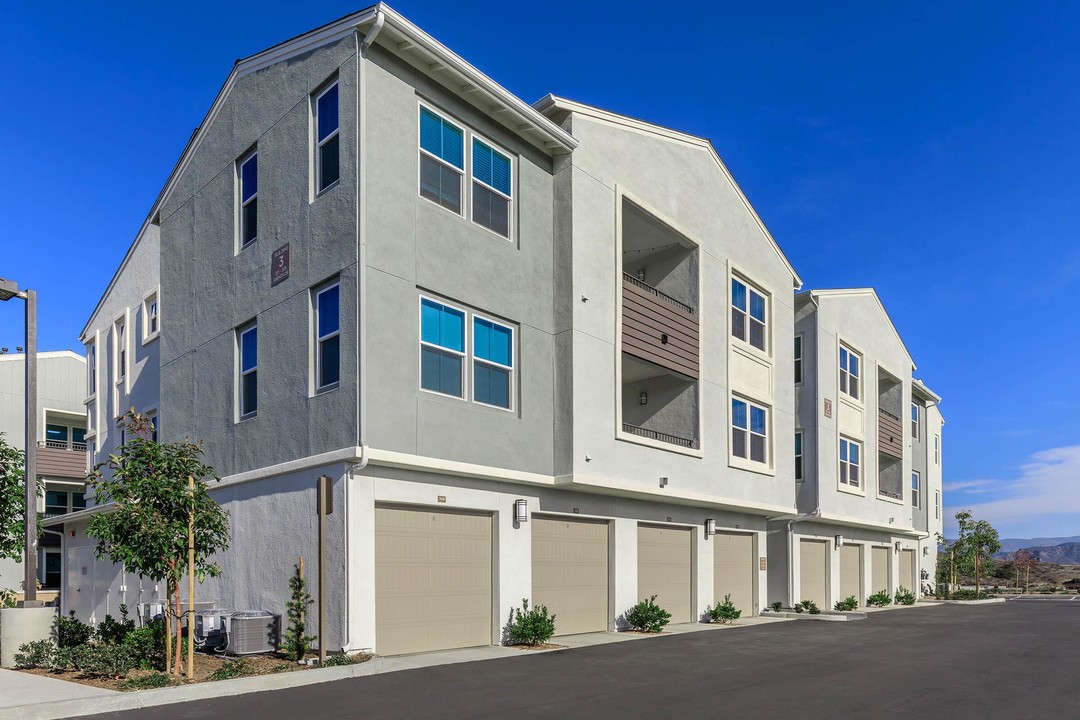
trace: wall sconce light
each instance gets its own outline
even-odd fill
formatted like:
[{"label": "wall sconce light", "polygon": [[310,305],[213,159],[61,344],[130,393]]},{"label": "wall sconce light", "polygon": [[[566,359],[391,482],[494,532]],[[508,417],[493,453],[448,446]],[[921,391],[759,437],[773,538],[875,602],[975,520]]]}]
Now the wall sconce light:
[{"label": "wall sconce light", "polygon": [[895,544],[895,550],[897,553],[901,552],[901,542],[897,541]]},{"label": "wall sconce light", "polygon": [[639,405],[646,405],[648,401],[648,396],[647,392],[642,391],[639,396]]},{"label": "wall sconce light", "polygon": [[928,546],[924,546],[923,549],[923,555],[925,556],[929,555],[929,548]]},{"label": "wall sconce light", "polygon": [[835,539],[835,549],[839,549],[843,546],[844,540],[844,535],[836,535],[834,539]]},{"label": "wall sconce light", "polygon": [[705,520],[705,536],[708,537],[714,536],[716,533],[716,527],[715,520],[710,518]]},{"label": "wall sconce light", "polygon": [[640,267],[637,271],[637,279],[644,282],[645,278],[645,267]]},{"label": "wall sconce light", "polygon": [[524,523],[528,521],[528,504],[526,499],[517,499],[514,503],[514,520],[518,523]]},{"label": "wall sconce light", "polygon": [[659,478],[659,486],[662,488],[667,486],[668,482],[668,477],[664,476]]}]

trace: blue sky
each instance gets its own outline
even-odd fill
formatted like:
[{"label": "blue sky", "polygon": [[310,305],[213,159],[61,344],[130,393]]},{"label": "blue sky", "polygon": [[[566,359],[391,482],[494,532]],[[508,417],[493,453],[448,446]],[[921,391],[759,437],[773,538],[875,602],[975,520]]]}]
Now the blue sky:
[{"label": "blue sky", "polygon": [[[918,374],[944,397],[946,506],[972,508],[1010,536],[1080,534],[1080,320],[1080,243],[1076,242],[1080,215],[1080,82],[1080,5],[1069,3],[909,3],[889,9],[878,3],[682,3],[680,18],[656,3],[546,3],[541,6],[500,2],[403,0],[393,6],[528,102],[551,92],[710,138],[809,287],[875,286],[920,367]],[[0,123],[0,274],[39,289],[42,348],[77,348],[77,336],[194,128],[200,121],[235,60],[364,6],[335,0],[316,4],[259,2],[159,4],[19,3],[6,8],[0,91],[5,107]],[[21,313],[11,304],[0,307],[0,346],[21,345]]]}]

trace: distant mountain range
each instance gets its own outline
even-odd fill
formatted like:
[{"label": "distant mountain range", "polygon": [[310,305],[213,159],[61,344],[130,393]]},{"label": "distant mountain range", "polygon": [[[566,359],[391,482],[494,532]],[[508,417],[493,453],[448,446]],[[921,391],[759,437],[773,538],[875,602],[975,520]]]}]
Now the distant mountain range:
[{"label": "distant mountain range", "polygon": [[1002,550],[995,556],[1000,559],[1010,559],[1013,553],[1021,549],[1028,550],[1039,562],[1062,564],[1080,564],[1080,536],[1058,538],[1006,539],[1001,540]]}]

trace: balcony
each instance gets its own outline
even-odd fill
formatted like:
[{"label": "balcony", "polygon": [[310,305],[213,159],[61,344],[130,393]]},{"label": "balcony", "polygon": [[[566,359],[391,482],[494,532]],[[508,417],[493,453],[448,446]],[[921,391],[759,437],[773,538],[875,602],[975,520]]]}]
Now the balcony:
[{"label": "balcony", "polygon": [[699,378],[699,319],[695,309],[624,271],[622,289],[622,348],[623,352],[692,380]]},{"label": "balcony", "polygon": [[45,440],[38,443],[37,464],[37,471],[39,475],[63,478],[74,478],[83,479],[86,474],[86,443]]},{"label": "balcony", "polygon": [[878,448],[880,453],[899,460],[903,460],[903,428],[899,417],[883,409],[879,409],[878,422]]},{"label": "balcony", "polygon": [[693,439],[686,438],[633,425],[624,422],[622,426],[624,432],[646,438],[687,448],[691,448],[695,447],[696,443]]}]

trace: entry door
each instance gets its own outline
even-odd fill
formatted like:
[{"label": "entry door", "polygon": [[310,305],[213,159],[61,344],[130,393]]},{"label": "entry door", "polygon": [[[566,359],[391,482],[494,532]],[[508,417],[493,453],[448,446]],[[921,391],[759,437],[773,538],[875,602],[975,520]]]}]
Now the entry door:
[{"label": "entry door", "polygon": [[95,560],[93,547],[69,547],[66,551],[66,581],[61,591],[61,595],[67,612],[75,611],[76,617],[85,622],[89,622],[95,601],[94,594]]},{"label": "entry door", "polygon": [[640,525],[638,529],[638,598],[642,599],[657,595],[656,603],[672,614],[670,622],[675,623],[691,622],[693,613],[692,600],[692,531],[688,529]]},{"label": "entry door", "polygon": [[832,609],[827,606],[827,588],[828,584],[827,569],[827,543],[822,541],[800,540],[800,580],[801,596],[794,601],[810,600],[817,604],[819,608],[825,610]]}]

